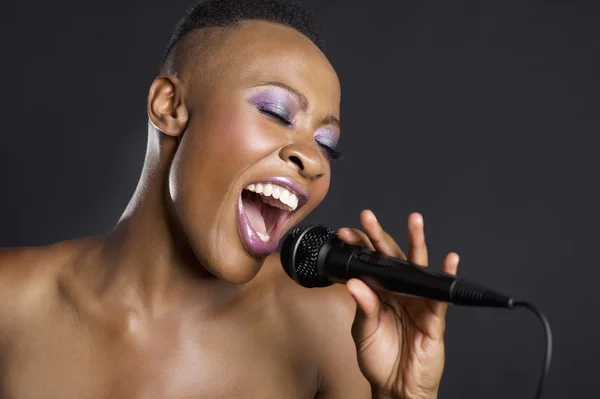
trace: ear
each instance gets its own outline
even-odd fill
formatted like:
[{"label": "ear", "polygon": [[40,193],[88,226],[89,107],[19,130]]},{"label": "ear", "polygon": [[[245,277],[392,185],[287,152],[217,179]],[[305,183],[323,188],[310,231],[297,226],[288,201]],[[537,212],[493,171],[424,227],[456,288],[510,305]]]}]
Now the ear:
[{"label": "ear", "polygon": [[148,104],[148,115],[151,122],[158,130],[170,136],[177,137],[181,136],[187,125],[189,117],[189,113],[184,101],[183,85],[180,80],[175,77],[168,75],[161,75],[154,80],[149,91]]}]

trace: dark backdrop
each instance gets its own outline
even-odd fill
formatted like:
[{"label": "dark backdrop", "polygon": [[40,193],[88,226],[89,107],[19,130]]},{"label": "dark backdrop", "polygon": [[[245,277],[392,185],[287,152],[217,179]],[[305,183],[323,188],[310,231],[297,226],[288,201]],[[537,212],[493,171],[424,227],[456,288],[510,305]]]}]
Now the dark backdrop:
[{"label": "dark backdrop", "polygon": [[[547,313],[555,333],[555,356],[547,387],[547,398],[597,397],[600,324],[595,289],[600,272],[594,251],[598,236],[598,189],[600,30],[599,7],[592,1],[470,1],[420,0],[305,1],[324,24],[329,56],[343,82],[342,147],[348,158],[335,164],[331,192],[321,207],[308,220],[333,226],[358,225],[358,211],[370,206],[401,244],[406,243],[406,218],[412,210],[424,213],[431,263],[437,268],[448,251],[461,253],[460,274],[521,298],[530,299]],[[191,1],[2,1],[0,5],[1,103],[0,180],[0,246],[44,244],[76,236],[103,233],[114,225],[135,187],[142,167],[146,136],[146,96],[171,29]],[[536,319],[524,311],[451,308],[447,333],[447,365],[440,398],[532,398],[542,359],[542,332]]]}]

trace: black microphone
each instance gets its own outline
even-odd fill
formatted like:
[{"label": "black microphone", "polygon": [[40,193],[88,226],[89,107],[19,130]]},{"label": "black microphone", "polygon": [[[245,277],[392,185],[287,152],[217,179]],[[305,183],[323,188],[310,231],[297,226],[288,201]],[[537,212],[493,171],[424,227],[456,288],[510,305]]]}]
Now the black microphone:
[{"label": "black microphone", "polygon": [[513,308],[515,304],[513,298],[498,293],[476,284],[443,272],[432,271],[425,267],[400,259],[379,254],[361,247],[346,244],[338,238],[336,232],[320,225],[312,225],[293,229],[283,241],[281,253],[281,262],[286,273],[299,284],[308,288],[329,286],[334,283],[344,283],[352,278],[360,279],[374,288],[418,296],[460,305]]}]

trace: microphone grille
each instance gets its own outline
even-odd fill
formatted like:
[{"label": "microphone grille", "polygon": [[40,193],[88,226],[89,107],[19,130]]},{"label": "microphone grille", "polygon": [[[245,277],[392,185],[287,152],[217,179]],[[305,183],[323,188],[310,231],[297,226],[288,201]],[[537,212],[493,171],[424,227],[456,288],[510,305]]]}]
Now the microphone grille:
[{"label": "microphone grille", "polygon": [[312,225],[297,228],[291,231],[284,241],[281,254],[281,262],[284,269],[289,276],[301,285],[308,288],[329,286],[331,283],[326,276],[320,276],[317,267],[318,254],[323,244],[331,238],[336,236],[336,232],[324,226],[318,225]]}]

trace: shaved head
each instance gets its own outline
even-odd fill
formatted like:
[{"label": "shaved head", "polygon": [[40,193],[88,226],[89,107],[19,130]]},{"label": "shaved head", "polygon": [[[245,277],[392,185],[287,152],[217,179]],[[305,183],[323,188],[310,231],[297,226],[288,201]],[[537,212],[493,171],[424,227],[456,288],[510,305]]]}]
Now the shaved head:
[{"label": "shaved head", "polygon": [[161,65],[160,73],[180,76],[188,63],[196,66],[201,64],[206,60],[206,56],[214,51],[222,41],[225,36],[240,27],[244,21],[255,20],[262,20],[288,26],[298,31],[308,38],[323,52],[324,44],[319,25],[314,17],[301,7],[291,1],[269,0],[202,0],[190,8],[185,16],[179,21],[175,27],[170,41],[166,48]]},{"label": "shaved head", "polygon": [[215,54],[217,49],[223,42],[225,38],[236,26],[233,25],[225,27],[209,27],[197,29],[188,33],[179,40],[172,48],[163,62],[161,69],[161,73],[179,77],[186,74],[186,72],[197,70],[199,65],[203,65],[210,59],[210,55]]}]

